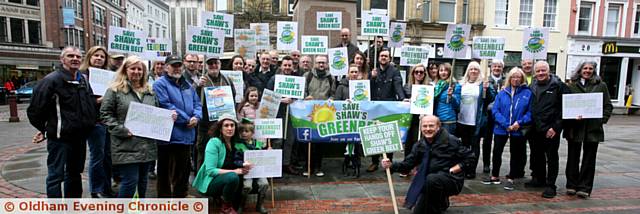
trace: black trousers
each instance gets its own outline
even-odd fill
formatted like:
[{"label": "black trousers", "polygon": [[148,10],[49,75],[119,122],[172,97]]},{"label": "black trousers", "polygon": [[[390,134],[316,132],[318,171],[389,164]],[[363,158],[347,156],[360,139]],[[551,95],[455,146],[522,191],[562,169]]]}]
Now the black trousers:
[{"label": "black trousers", "polygon": [[[462,189],[464,182],[463,178],[456,178],[452,175],[444,172],[438,172],[427,175],[426,181],[423,194],[418,200],[413,210],[413,214],[436,213],[440,213],[446,210],[449,204],[448,199],[450,196],[459,194]],[[459,176],[462,176],[461,172]]]},{"label": "black trousers", "polygon": [[532,174],[536,176],[532,177],[539,182],[543,183],[552,188],[556,188],[555,184],[558,175],[559,167],[559,158],[558,153],[560,138],[560,133],[558,133],[552,138],[546,138],[546,132],[538,132],[533,134],[534,140],[531,144],[531,156],[532,158],[530,163],[533,170]]},{"label": "black trousers", "polygon": [[510,171],[506,178],[512,179],[524,177],[524,169],[526,162],[527,157],[526,154],[526,138],[522,136],[495,135],[494,138],[493,159],[493,163],[492,176],[499,177],[500,168],[502,163],[502,154],[507,141],[508,139],[510,143]]},{"label": "black trousers", "polygon": [[[482,154],[483,166],[490,166],[491,164],[492,140],[493,142],[493,131],[495,123],[493,117],[488,115],[488,119],[485,132],[480,132],[484,134],[482,144]],[[490,111],[489,114],[491,114]]]},{"label": "black trousers", "polygon": [[173,144],[166,144],[164,145],[158,145],[157,180],[157,198],[183,198],[187,196],[191,161],[190,162],[191,154],[191,145]]},{"label": "black trousers", "polygon": [[458,123],[457,126],[457,130],[461,139],[462,144],[473,152],[475,156],[473,161],[470,166],[465,169],[465,174],[475,175],[478,162],[480,154],[480,140],[479,136],[474,135],[476,126],[472,126]]},{"label": "black trousers", "polygon": [[418,138],[418,133],[420,129],[419,124],[419,115],[413,115],[412,118],[411,125],[408,130],[407,133],[407,137],[403,149],[404,147],[404,154],[405,158],[410,154],[413,146],[419,139]]},{"label": "black trousers", "polygon": [[[567,179],[566,188],[591,193],[593,185],[595,172],[597,150],[599,142],[584,142],[568,141],[568,152],[566,170],[566,175]],[[580,158],[582,152],[582,159],[580,164]]]}]

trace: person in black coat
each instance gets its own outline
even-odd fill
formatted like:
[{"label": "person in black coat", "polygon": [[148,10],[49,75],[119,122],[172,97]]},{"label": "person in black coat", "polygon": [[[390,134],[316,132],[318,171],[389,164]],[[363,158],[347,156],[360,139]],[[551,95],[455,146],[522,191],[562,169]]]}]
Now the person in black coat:
[{"label": "person in black coat", "polygon": [[263,94],[263,91],[266,86],[268,82],[276,73],[276,69],[270,65],[271,58],[268,52],[263,52],[260,56],[260,66],[256,67],[254,72],[249,74],[247,78],[247,83],[248,83],[247,87],[252,86],[258,88],[259,94]]}]

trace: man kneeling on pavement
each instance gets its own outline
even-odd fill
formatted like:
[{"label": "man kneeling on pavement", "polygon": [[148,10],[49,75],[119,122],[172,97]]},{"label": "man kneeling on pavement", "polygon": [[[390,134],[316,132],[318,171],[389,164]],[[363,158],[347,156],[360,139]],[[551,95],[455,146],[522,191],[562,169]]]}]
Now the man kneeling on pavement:
[{"label": "man kneeling on pavement", "polygon": [[462,145],[459,139],[441,128],[440,120],[435,116],[423,116],[420,121],[420,129],[424,137],[414,144],[410,154],[401,162],[396,162],[392,163],[389,159],[382,159],[382,167],[386,169],[390,168],[392,172],[408,173],[415,167],[419,166],[418,171],[411,184],[408,191],[404,207],[413,208],[413,213],[417,214],[428,213],[440,213],[446,210],[449,206],[449,196],[460,194],[464,184],[464,176],[463,169],[470,166],[474,159],[474,154],[470,149]]}]

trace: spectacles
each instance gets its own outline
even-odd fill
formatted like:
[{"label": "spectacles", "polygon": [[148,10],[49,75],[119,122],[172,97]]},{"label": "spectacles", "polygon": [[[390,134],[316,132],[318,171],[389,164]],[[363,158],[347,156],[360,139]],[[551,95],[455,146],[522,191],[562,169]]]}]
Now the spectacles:
[{"label": "spectacles", "polygon": [[414,71],[414,74],[425,74],[425,72],[423,71]]}]

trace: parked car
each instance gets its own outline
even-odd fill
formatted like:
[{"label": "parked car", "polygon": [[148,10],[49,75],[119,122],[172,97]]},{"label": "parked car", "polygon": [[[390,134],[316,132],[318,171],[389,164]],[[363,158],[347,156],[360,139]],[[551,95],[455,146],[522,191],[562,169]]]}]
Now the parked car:
[{"label": "parked car", "polygon": [[33,88],[36,86],[37,82],[38,81],[31,81],[22,86],[18,89],[15,91],[17,99],[17,102],[20,102],[21,99],[26,99],[26,98],[30,99],[32,95],[33,91]]}]

